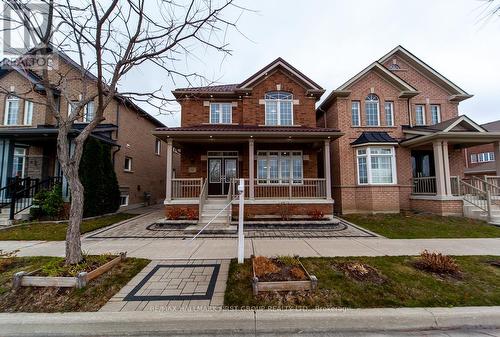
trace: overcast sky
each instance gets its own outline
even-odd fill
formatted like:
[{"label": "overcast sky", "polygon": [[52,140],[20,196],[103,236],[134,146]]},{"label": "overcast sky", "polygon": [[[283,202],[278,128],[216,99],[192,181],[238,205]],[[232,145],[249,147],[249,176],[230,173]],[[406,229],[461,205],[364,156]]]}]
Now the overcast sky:
[{"label": "overcast sky", "polygon": [[[239,22],[239,28],[248,38],[234,32],[227,36],[234,54],[221,61],[222,55],[208,52],[200,61],[190,60],[190,68],[222,83],[238,83],[276,58],[280,56],[327,89],[326,95],[375,60],[379,58],[398,44],[402,45],[462,88],[475,96],[460,104],[460,112],[481,123],[500,118],[499,100],[500,96],[500,19],[496,18],[487,22],[481,20],[483,9],[481,0],[430,0],[408,1],[391,0],[363,1],[322,1],[318,0],[298,1],[254,0],[240,3],[259,12],[245,13]],[[155,74],[146,74],[140,81],[128,79],[124,86],[154,85],[160,78]],[[179,125],[179,112],[171,116],[159,116],[169,126]],[[165,76],[163,85],[170,90],[186,83],[171,83]]]}]

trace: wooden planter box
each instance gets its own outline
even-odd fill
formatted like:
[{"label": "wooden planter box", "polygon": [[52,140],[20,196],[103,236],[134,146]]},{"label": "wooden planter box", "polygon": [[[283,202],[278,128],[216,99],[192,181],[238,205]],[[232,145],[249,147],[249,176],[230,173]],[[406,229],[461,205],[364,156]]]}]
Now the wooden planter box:
[{"label": "wooden planter box", "polygon": [[254,260],[252,256],[252,271],[253,275],[252,282],[253,296],[257,295],[259,292],[278,291],[301,291],[305,290],[314,291],[317,289],[318,282],[317,278],[313,275],[309,274],[300,261],[299,260],[300,266],[305,273],[308,280],[296,281],[259,281],[259,280],[255,273],[255,269]]},{"label": "wooden planter box", "polygon": [[38,287],[72,287],[81,288],[85,287],[87,283],[103,274],[122,261],[126,258],[126,252],[124,252],[119,254],[119,256],[90,272],[81,272],[75,277],[57,277],[35,276],[31,275],[37,271],[35,271],[28,273],[22,271],[15,274],[13,278],[13,288],[16,289],[29,286]]}]

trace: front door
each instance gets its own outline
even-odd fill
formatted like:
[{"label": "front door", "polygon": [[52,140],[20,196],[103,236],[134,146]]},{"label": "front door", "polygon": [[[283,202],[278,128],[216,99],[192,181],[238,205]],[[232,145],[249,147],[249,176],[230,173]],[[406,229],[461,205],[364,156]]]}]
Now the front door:
[{"label": "front door", "polygon": [[230,187],[230,183],[232,178],[237,178],[237,166],[238,158],[210,157],[208,159],[208,194],[213,196],[222,195],[226,195]]}]

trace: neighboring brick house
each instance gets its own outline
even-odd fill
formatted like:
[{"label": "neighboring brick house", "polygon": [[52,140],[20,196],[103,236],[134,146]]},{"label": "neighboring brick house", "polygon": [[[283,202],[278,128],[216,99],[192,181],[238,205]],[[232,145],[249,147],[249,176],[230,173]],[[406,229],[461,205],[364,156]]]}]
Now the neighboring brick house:
[{"label": "neighboring brick house", "polygon": [[[496,176],[496,167],[500,160],[499,156],[495,156],[495,149],[493,144],[486,144],[484,145],[475,146],[465,149],[465,154],[464,158],[465,162],[465,169],[464,173],[468,176]],[[500,120],[492,122],[481,125],[483,128],[490,132],[500,132]]]},{"label": "neighboring brick house", "polygon": [[[213,216],[214,203],[222,208],[236,193],[233,183],[237,178],[245,178],[246,194],[245,211],[247,218],[270,217],[307,217],[312,212],[322,212],[326,215],[333,215],[333,201],[331,196],[329,168],[330,142],[342,135],[334,128],[325,128],[316,124],[315,105],[324,92],[320,86],[282,59],[278,58],[241,83],[236,84],[177,89],[172,92],[181,106],[181,127],[158,128],[154,134],[167,143],[167,187],[165,204],[168,213],[175,209],[189,210],[202,224]],[[176,179],[172,178],[171,154],[174,147],[180,149],[181,157],[180,170],[176,174]],[[237,203],[233,203],[231,211],[224,214],[224,223],[232,215],[238,215]]]},{"label": "neighboring brick house", "polygon": [[[0,94],[0,177],[1,187],[5,187],[13,177],[36,179],[43,181],[55,176],[62,176],[56,157],[56,144],[57,130],[55,118],[46,111],[44,89],[36,72],[15,67],[3,66],[0,70],[0,86],[10,94]],[[166,147],[150,133],[156,128],[165,125],[126,98],[117,95],[114,100],[108,105],[104,113],[105,121],[98,126],[91,136],[112,146],[112,157],[121,193],[121,206],[128,209],[145,203],[145,193],[151,194],[151,203],[163,201],[165,193],[165,167]],[[78,65],[63,53],[55,53],[54,58],[57,62],[57,68],[51,71],[51,75],[56,76],[61,73],[66,80],[70,98],[78,99],[82,90],[95,90],[95,77],[87,72],[88,83],[83,84],[75,79],[79,77]],[[71,132],[71,137],[75,137],[92,117],[94,104],[87,105],[85,112]],[[62,113],[68,113],[71,103],[61,96],[57,100]],[[68,196],[67,185],[63,178],[63,193]],[[5,201],[6,195],[1,196]]]},{"label": "neighboring brick house", "polygon": [[[370,65],[330,94],[317,109],[317,126],[337,129],[345,135],[333,141],[331,148],[332,184],[336,213],[373,212],[396,212],[407,209],[432,212],[440,214],[462,214],[462,198],[457,195],[457,177],[463,177],[465,165],[463,160],[465,148],[480,144],[495,144],[495,154],[499,154],[500,132],[489,132],[465,116],[459,116],[458,106],[461,101],[470,98],[469,94],[399,45],[380,59]],[[496,166],[496,175],[500,175],[500,167]]]}]

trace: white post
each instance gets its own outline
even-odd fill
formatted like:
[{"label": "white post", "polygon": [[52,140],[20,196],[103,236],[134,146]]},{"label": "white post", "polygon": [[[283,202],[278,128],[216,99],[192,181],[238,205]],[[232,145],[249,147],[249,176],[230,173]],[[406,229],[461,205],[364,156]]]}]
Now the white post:
[{"label": "white post", "polygon": [[167,141],[166,173],[166,199],[167,201],[171,201],[172,197],[172,172],[173,150],[173,142],[171,138],[170,137]]},{"label": "white post", "polygon": [[239,193],[239,205],[238,228],[238,263],[241,264],[244,262],[244,234],[243,230],[244,212],[244,179],[240,178],[239,183],[238,189]]},{"label": "white post", "polygon": [[329,201],[332,197],[331,192],[331,183],[330,154],[330,139],[324,141],[324,170],[326,189],[326,197]]},{"label": "white post", "polygon": [[248,169],[249,175],[249,197],[252,201],[254,198],[254,180],[255,176],[254,171],[254,167],[255,163],[254,158],[254,140],[250,138],[249,143],[249,171]]},{"label": "white post", "polygon": [[433,144],[433,150],[435,167],[436,183],[436,196],[442,196],[446,194],[445,189],[444,173],[443,154],[442,144],[440,141],[434,141]]},{"label": "white post", "polygon": [[448,145],[447,141],[443,141],[442,144],[443,158],[444,174],[445,190],[445,194],[448,195],[452,195],[451,188],[451,179],[449,163],[449,158]]}]

